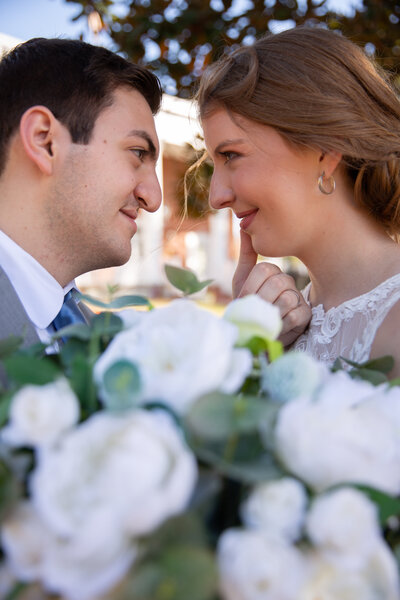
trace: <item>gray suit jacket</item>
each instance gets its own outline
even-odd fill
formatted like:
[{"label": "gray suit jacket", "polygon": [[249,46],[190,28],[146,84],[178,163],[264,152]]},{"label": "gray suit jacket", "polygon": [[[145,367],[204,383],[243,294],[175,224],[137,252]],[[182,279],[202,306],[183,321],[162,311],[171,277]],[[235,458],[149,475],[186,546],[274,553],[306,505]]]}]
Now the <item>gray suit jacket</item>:
[{"label": "gray suit jacket", "polygon": [[[21,303],[18,296],[2,268],[0,266],[0,340],[5,338],[13,334],[24,338],[22,347],[28,347],[33,344],[40,342],[40,339],[34,326],[30,320]],[[86,321],[89,322],[93,314],[86,306],[80,305],[79,307]],[[0,369],[0,382],[5,383],[5,374]]]},{"label": "gray suit jacket", "polygon": [[4,271],[0,268],[0,340],[13,334],[24,337],[24,341],[23,346],[26,347],[31,345],[40,341],[39,337],[34,326],[27,315],[14,289]]}]

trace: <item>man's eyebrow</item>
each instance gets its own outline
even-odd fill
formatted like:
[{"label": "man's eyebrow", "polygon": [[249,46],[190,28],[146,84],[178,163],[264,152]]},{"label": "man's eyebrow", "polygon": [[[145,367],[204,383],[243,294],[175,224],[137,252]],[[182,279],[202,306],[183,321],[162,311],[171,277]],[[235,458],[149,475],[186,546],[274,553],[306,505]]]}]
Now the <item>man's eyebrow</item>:
[{"label": "man's eyebrow", "polygon": [[157,153],[155,145],[152,139],[146,130],[131,130],[127,135],[127,137],[137,136],[142,138],[146,141],[148,145],[148,149],[150,154],[153,159],[157,159]]},{"label": "man's eyebrow", "polygon": [[225,146],[228,146],[232,144],[242,144],[246,143],[246,140],[242,138],[239,138],[235,139],[229,139],[225,140],[219,144],[218,145],[215,149],[215,153],[217,153],[221,151]]}]

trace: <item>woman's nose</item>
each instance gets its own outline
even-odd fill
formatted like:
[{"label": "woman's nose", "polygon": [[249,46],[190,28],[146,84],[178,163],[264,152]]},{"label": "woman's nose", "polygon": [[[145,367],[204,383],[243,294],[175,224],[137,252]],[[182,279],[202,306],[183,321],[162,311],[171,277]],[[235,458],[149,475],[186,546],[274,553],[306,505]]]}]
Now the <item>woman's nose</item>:
[{"label": "woman's nose", "polygon": [[209,194],[209,200],[210,206],[214,209],[220,209],[230,207],[234,199],[234,195],[232,189],[227,182],[223,180],[214,173],[211,180]]}]

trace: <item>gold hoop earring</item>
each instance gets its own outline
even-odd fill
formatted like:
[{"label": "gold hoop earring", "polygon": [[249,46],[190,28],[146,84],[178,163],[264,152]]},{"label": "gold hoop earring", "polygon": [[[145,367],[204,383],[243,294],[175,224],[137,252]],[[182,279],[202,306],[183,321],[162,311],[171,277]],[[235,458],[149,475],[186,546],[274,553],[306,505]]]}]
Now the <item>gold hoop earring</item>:
[{"label": "gold hoop earring", "polygon": [[329,187],[325,187],[324,184],[325,173],[324,170],[320,176],[319,175],[318,181],[318,185],[319,189],[323,194],[328,195],[332,194],[335,190],[336,186],[336,183],[334,178],[332,174],[329,178],[328,177],[325,183],[327,183]]}]

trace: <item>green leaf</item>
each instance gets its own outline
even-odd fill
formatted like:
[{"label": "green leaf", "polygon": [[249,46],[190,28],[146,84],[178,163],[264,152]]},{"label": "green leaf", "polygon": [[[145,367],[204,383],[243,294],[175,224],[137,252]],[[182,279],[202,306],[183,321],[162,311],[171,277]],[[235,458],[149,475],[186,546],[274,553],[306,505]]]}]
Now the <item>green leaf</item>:
[{"label": "green leaf", "polygon": [[387,374],[393,369],[394,365],[394,358],[390,355],[386,355],[376,359],[372,359],[363,363],[358,363],[351,360],[343,357],[338,358],[343,361],[358,370],[361,369],[376,371]]},{"label": "green leaf", "polygon": [[9,411],[13,395],[13,392],[8,392],[1,396],[0,401],[0,427],[1,427],[7,422],[9,414]]},{"label": "green leaf", "polygon": [[391,355],[387,355],[377,359],[373,359],[368,361],[363,364],[363,368],[381,372],[387,374],[393,369],[394,365],[394,360]]},{"label": "green leaf", "polygon": [[248,485],[254,485],[264,481],[273,480],[283,476],[283,472],[280,468],[271,454],[264,451],[254,458],[246,460],[228,460],[224,459],[221,451],[215,448],[207,447],[204,445],[195,446],[191,445],[195,453],[201,460],[210,465],[219,473],[224,476]]},{"label": "green leaf", "polygon": [[338,357],[333,364],[331,368],[332,373],[337,372],[343,370],[343,366],[340,358]]},{"label": "green leaf", "polygon": [[393,516],[400,517],[400,498],[394,497],[379,490],[367,486],[355,484],[355,487],[364,493],[378,507],[380,521],[383,526],[389,518]]},{"label": "green leaf", "polygon": [[196,276],[192,271],[170,265],[164,265],[165,272],[168,280],[172,285],[184,293],[184,295],[189,295],[197,292],[203,289],[212,283],[212,279],[200,282]]},{"label": "green leaf", "polygon": [[104,312],[97,315],[92,319],[91,324],[91,331],[95,333],[96,335],[101,336],[113,337],[123,329],[123,324],[122,319],[113,313]]},{"label": "green leaf", "polygon": [[[17,582],[13,587],[7,594],[3,600],[23,600],[30,597],[30,594],[25,595],[21,595],[31,587],[34,588],[30,584],[23,582]],[[35,597],[37,590],[33,590],[33,597]]]},{"label": "green leaf", "polygon": [[91,336],[91,330],[88,324],[80,323],[69,325],[60,329],[52,335],[52,339],[59,339],[65,337],[72,338],[76,338],[85,341],[89,340]]},{"label": "green leaf", "polygon": [[60,367],[53,361],[49,358],[42,358],[26,356],[21,354],[10,357],[4,360],[4,366],[8,377],[17,383],[23,385],[27,384],[44,385],[53,381],[61,375]]},{"label": "green leaf", "polygon": [[269,359],[271,362],[275,360],[280,357],[283,353],[283,344],[278,340],[267,340],[267,350]]},{"label": "green leaf", "polygon": [[214,600],[217,590],[217,578],[216,563],[213,555],[209,550],[189,544],[176,545],[167,548],[157,559],[139,564],[129,577],[129,581],[122,594],[117,595],[116,600]]},{"label": "green leaf", "polygon": [[150,301],[145,297],[138,295],[128,295],[119,297],[108,303],[103,302],[92,297],[88,295],[80,293],[76,295],[78,300],[103,309],[109,311],[127,308],[135,306],[151,306]]},{"label": "green leaf", "polygon": [[380,371],[375,371],[371,369],[361,368],[357,368],[359,369],[354,369],[349,372],[349,375],[354,379],[359,379],[367,381],[375,385],[379,385],[388,381],[386,375]]},{"label": "green leaf", "polygon": [[12,335],[4,339],[0,340],[0,360],[6,358],[15,352],[20,346],[23,342],[23,337]]},{"label": "green leaf", "polygon": [[276,412],[276,408],[264,398],[252,396],[236,396],[215,392],[202,397],[193,404],[185,418],[185,422],[192,434],[205,440],[214,441],[225,440],[235,433],[245,433],[258,430],[259,423],[267,419],[272,411]]},{"label": "green leaf", "polygon": [[103,379],[103,388],[104,401],[107,408],[111,410],[122,410],[131,408],[137,404],[136,399],[141,388],[141,379],[139,371],[135,364],[127,360],[120,360],[110,366],[105,373]]},{"label": "green leaf", "polygon": [[3,520],[13,506],[15,506],[17,500],[21,494],[21,485],[14,476],[10,469],[6,466],[4,462],[0,460],[0,521]]}]

